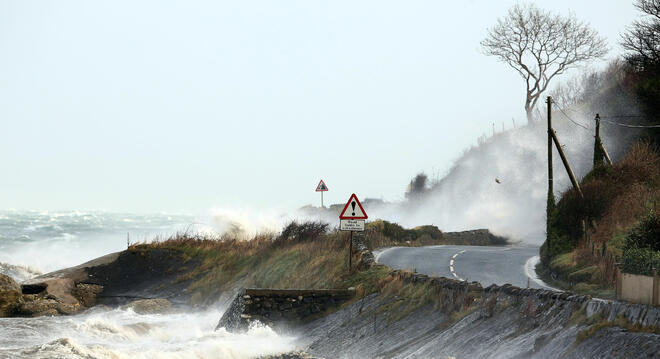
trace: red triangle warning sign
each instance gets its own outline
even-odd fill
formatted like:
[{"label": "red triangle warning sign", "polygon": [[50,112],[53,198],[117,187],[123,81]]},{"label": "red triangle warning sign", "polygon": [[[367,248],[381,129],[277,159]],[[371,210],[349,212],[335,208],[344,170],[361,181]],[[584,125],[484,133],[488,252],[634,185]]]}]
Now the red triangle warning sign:
[{"label": "red triangle warning sign", "polygon": [[368,217],[356,195],[352,194],[344,208],[341,213],[339,219],[367,219]]},{"label": "red triangle warning sign", "polygon": [[322,179],[317,186],[316,191],[319,192],[328,191],[328,189],[326,185]]}]

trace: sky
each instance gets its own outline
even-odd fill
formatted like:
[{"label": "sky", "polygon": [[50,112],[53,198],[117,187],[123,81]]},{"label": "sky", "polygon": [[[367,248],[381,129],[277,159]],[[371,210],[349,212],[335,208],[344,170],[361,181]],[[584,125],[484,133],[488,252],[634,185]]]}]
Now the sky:
[{"label": "sky", "polygon": [[[525,123],[523,82],[513,70],[480,52],[479,41],[515,1],[200,1],[46,1],[0,0],[0,209],[37,210],[89,210],[199,213],[214,208],[293,208],[321,202],[314,189],[321,178],[329,186],[324,203],[346,202],[351,193],[391,201],[401,200],[409,180],[421,170],[435,178],[446,173],[455,159],[495,124],[497,130]],[[638,15],[630,0],[547,0],[535,2],[539,7],[563,14],[572,13],[595,28],[610,43],[610,60],[620,54],[619,36]]]}]

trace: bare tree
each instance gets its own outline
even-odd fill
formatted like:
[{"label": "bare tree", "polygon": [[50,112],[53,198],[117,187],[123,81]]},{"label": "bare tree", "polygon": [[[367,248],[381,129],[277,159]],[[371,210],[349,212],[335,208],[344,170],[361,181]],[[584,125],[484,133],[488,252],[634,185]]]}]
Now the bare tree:
[{"label": "bare tree", "polygon": [[646,15],[640,20],[634,22],[625,34],[622,35],[622,45],[628,52],[626,58],[628,62],[636,66],[639,70],[643,70],[647,67],[657,65],[660,61],[660,0],[637,0],[635,6]]},{"label": "bare tree", "polygon": [[526,93],[525,106],[528,122],[532,122],[534,109],[541,95],[547,88],[549,83],[554,77],[563,73],[568,69],[578,65],[604,56],[608,52],[605,40],[586,24],[579,21],[572,15],[565,17],[542,10],[533,5],[515,5],[508,12],[507,16],[500,18],[495,26],[488,31],[488,35],[481,43],[482,49],[486,55],[495,56],[517,71],[526,82]]}]

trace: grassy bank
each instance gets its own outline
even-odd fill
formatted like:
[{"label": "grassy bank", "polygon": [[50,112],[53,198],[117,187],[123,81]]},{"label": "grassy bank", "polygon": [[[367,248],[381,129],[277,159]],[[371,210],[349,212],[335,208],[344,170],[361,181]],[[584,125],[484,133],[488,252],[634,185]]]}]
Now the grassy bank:
[{"label": "grassy bank", "polygon": [[163,241],[131,246],[129,251],[148,251],[158,247],[182,252],[184,260],[183,266],[195,266],[178,280],[190,282],[188,289],[193,304],[206,304],[216,299],[220,294],[237,286],[246,287],[281,288],[341,288],[354,287],[361,292],[371,292],[378,288],[378,282],[388,274],[389,270],[384,267],[376,267],[362,271],[356,270],[348,271],[348,234],[336,231],[328,232],[325,224],[310,222],[301,224],[293,223],[279,235],[271,234],[260,234],[249,240],[241,240],[225,236],[221,237],[181,234]]},{"label": "grassy bank", "polygon": [[550,226],[547,240],[541,248],[542,265],[540,269],[545,278],[557,286],[579,292],[605,297],[612,297],[614,293],[616,265],[621,263],[627,243],[631,241],[631,236],[649,216],[655,214],[660,197],[660,157],[651,144],[643,142],[634,145],[623,158],[612,166],[598,165],[582,179],[580,186],[585,198],[581,198],[575,189],[571,189],[562,194],[549,219]]},{"label": "grassy bank", "polygon": [[[382,307],[399,313],[394,320],[427,305],[440,306],[443,296],[428,286],[406,283],[390,275],[391,269],[381,265],[359,266],[360,254],[354,254],[352,271],[348,271],[348,233],[328,229],[328,225],[317,222],[294,223],[284,228],[281,234],[265,233],[248,240],[240,240],[229,235],[219,236],[180,234],[163,241],[132,245],[128,251],[146,252],[156,249],[167,249],[181,253],[183,273],[177,280],[186,283],[191,303],[195,305],[205,305],[213,303],[223,293],[239,287],[323,289],[355,287],[356,291],[355,301],[373,293],[380,293],[382,298],[387,304]],[[443,243],[442,232],[435,227],[427,226],[408,229],[386,221],[375,221],[367,225],[367,229],[361,236],[361,241],[371,248],[398,245],[414,246]]]}]

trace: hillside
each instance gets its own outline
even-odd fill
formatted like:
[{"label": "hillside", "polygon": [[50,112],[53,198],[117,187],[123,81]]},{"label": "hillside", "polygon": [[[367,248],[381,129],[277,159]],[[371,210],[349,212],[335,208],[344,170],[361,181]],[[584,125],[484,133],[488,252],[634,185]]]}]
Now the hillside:
[{"label": "hillside", "polygon": [[[584,177],[580,184],[585,199],[580,198],[575,188],[563,193],[550,217],[550,230],[546,241],[541,249],[542,268],[548,280],[561,287],[608,297],[612,296],[615,283],[615,268],[617,263],[625,262],[624,249],[630,242],[636,231],[651,231],[652,241],[657,242],[658,224],[655,216],[660,198],[660,156],[648,142],[640,142],[631,147],[624,157],[612,166],[602,165],[597,166]],[[649,266],[650,262],[644,259],[652,255],[652,251],[643,255],[641,265]],[[645,223],[652,228],[639,228]]]}]

